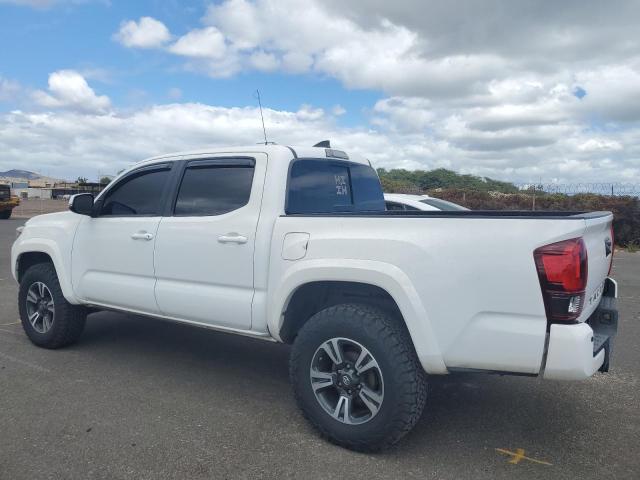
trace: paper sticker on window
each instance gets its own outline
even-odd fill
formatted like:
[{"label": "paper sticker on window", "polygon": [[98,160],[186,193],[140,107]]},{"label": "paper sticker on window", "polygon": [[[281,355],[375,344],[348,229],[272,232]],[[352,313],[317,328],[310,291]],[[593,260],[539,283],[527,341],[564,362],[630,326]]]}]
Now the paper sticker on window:
[{"label": "paper sticker on window", "polygon": [[348,189],[348,180],[346,175],[341,175],[335,174],[334,176],[336,188],[336,194],[339,196],[345,196],[349,194]]}]

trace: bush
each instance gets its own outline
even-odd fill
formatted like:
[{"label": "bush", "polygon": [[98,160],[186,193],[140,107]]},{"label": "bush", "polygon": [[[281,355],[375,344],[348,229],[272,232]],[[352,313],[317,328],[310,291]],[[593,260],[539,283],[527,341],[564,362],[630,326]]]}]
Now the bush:
[{"label": "bush", "polygon": [[616,244],[623,246],[640,244],[640,198],[632,196],[609,196],[594,194],[578,194],[574,195],[558,194],[549,194],[541,192],[506,193],[459,189],[450,189],[436,189],[428,191],[429,195],[454,202],[471,209],[500,210],[544,210],[577,211],[611,211],[614,215],[614,235]]}]

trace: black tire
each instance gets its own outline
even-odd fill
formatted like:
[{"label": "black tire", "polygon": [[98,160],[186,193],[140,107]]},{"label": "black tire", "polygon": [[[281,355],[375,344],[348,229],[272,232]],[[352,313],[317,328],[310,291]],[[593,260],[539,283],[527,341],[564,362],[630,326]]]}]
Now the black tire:
[{"label": "black tire", "polygon": [[0,212],[0,219],[9,219],[12,213],[12,210],[6,210]]},{"label": "black tire", "polygon": [[[407,330],[401,322],[379,309],[367,305],[353,304],[344,304],[331,307],[321,311],[308,320],[298,333],[292,348],[290,360],[290,377],[298,405],[309,422],[326,438],[336,444],[357,451],[378,451],[394,444],[412,429],[421,416],[426,400],[426,375],[419,362]],[[355,341],[368,350],[377,362],[384,381],[384,397],[377,413],[365,423],[348,425],[332,417],[323,407],[313,391],[309,372],[317,350],[326,341],[340,337]]]},{"label": "black tire", "polygon": [[[77,341],[84,329],[86,317],[86,309],[80,306],[73,305],[67,302],[63,295],[54,266],[50,263],[42,263],[31,266],[21,278],[18,298],[20,318],[24,330],[31,342],[38,346],[51,349],[57,349],[71,344]],[[27,312],[27,291],[37,282],[41,282],[47,287],[53,299],[54,307],[53,320],[48,331],[41,333],[34,328],[29,320]]]}]

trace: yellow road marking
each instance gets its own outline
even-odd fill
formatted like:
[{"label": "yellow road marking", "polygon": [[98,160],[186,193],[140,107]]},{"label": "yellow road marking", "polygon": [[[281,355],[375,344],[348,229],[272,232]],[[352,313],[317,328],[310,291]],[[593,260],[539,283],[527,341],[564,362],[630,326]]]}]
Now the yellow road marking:
[{"label": "yellow road marking", "polygon": [[0,324],[0,326],[3,326],[16,325],[22,322],[18,321],[15,321],[17,322],[2,324]]},{"label": "yellow road marking", "polygon": [[495,450],[501,453],[512,456],[508,463],[513,464],[518,464],[522,459],[527,460],[534,463],[551,466],[552,464],[548,462],[540,460],[535,459],[524,455],[525,453],[524,449],[519,448],[514,452],[504,449],[496,448]]}]

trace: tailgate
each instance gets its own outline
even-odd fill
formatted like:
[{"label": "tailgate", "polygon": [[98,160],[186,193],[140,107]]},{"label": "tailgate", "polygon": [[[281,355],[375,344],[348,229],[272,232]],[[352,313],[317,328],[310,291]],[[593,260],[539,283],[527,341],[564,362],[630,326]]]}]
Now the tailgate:
[{"label": "tailgate", "polygon": [[601,299],[605,280],[608,275],[613,254],[613,242],[612,227],[613,215],[609,212],[597,212],[586,217],[585,222],[586,226],[583,237],[587,250],[588,262],[588,277],[583,310],[578,320],[582,322],[587,320],[597,307]]}]

